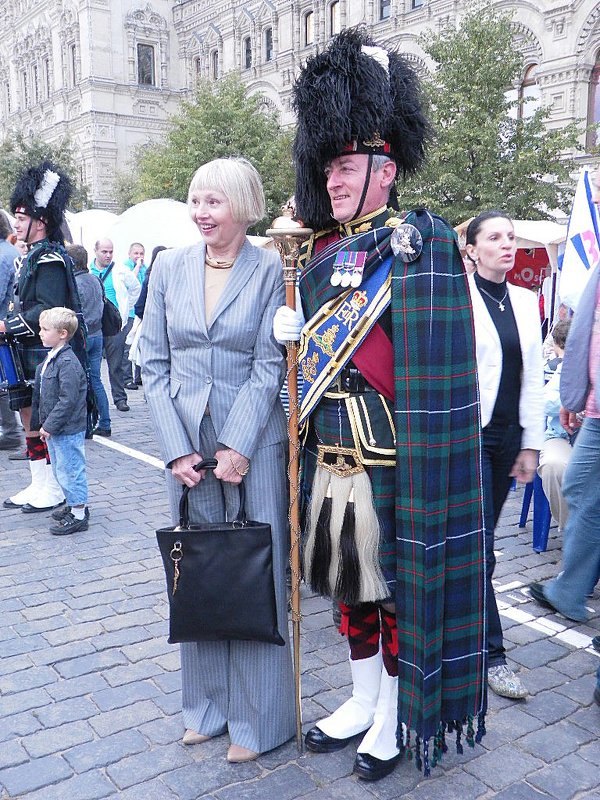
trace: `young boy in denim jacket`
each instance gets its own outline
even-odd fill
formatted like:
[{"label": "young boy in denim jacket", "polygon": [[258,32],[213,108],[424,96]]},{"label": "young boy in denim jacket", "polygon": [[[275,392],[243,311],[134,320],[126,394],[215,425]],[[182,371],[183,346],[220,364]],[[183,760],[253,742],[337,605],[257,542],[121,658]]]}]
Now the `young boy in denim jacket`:
[{"label": "young boy in denim jacket", "polygon": [[85,373],[77,357],[69,344],[78,327],[77,317],[71,309],[56,306],[40,313],[40,337],[45,347],[51,348],[45,360],[36,370],[32,409],[32,424],[47,445],[55,478],[63,490],[68,505],[52,513],[55,522],[49,529],[54,536],[70,534],[88,529],[89,512],[87,508],[88,490],[85,459],[85,438],[87,411],[86,399],[87,385]]}]

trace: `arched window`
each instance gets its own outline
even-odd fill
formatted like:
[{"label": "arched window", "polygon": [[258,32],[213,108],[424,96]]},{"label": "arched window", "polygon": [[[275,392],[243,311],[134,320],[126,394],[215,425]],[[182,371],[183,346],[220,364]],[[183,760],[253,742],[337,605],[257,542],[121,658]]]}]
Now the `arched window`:
[{"label": "arched window", "polygon": [[245,37],[243,41],[243,63],[245,69],[250,69],[252,65],[252,54],[251,37]]},{"label": "arched window", "polygon": [[537,83],[536,75],[537,65],[532,63],[525,70],[524,77],[519,88],[518,95],[518,117],[521,119],[526,119],[532,116],[534,112],[540,107],[541,94],[540,89]]},{"label": "arched window", "polygon": [[304,17],[304,45],[308,46],[314,43],[314,13],[310,10]]},{"label": "arched window", "polygon": [[[596,126],[600,125],[600,49],[596,55],[595,63],[590,76],[588,100],[588,109],[587,124],[590,126]],[[586,146],[588,150],[596,146],[599,140],[599,133],[598,126],[587,132],[587,137]]]},{"label": "arched window", "polygon": [[273,58],[273,31],[271,27],[267,27],[264,32],[264,58],[265,62],[270,62]]},{"label": "arched window", "polygon": [[219,53],[217,49],[213,49],[210,54],[210,72],[212,80],[217,80],[219,77]]},{"label": "arched window", "polygon": [[340,5],[339,0],[335,0],[331,4],[329,8],[329,23],[330,35],[333,36],[340,32]]}]

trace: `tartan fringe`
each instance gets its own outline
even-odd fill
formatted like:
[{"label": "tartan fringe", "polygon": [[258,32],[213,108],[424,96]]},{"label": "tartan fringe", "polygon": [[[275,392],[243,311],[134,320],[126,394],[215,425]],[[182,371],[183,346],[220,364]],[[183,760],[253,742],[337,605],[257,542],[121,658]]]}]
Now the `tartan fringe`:
[{"label": "tartan fringe", "polygon": [[374,507],[370,480],[366,472],[344,477],[339,476],[318,466],[315,472],[312,488],[307,537],[304,549],[304,575],[311,588],[317,593],[337,599],[349,605],[365,602],[375,602],[385,599],[389,593],[379,562],[379,546],[380,532],[379,523]]},{"label": "tartan fringe", "polygon": [[474,726],[475,717],[471,714],[465,719],[440,723],[435,735],[429,739],[423,739],[417,735],[414,744],[411,744],[410,731],[407,731],[404,723],[399,724],[397,734],[397,747],[408,762],[414,758],[415,765],[419,771],[423,771],[424,777],[429,777],[432,769],[441,761],[448,748],[445,734],[456,733],[456,751],[459,755],[464,753],[462,741],[463,736],[470,747],[474,747],[476,743],[480,743],[486,732],[485,723],[485,714],[480,712],[477,716],[477,729],[476,733]]}]

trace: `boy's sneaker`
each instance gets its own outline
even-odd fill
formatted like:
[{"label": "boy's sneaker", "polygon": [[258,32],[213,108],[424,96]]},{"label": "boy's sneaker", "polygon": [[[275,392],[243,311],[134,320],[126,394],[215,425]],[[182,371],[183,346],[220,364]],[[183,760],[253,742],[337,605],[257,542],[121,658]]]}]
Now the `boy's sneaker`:
[{"label": "boy's sneaker", "polygon": [[71,512],[71,506],[66,504],[62,504],[59,508],[52,512],[51,517],[55,520],[59,520],[63,518],[67,514]]},{"label": "boy's sneaker", "polygon": [[70,511],[63,516],[55,525],[51,525],[49,529],[50,533],[54,535],[67,535],[81,531],[87,530],[89,526],[89,511],[86,507],[84,518],[80,520],[75,518],[73,514]]}]

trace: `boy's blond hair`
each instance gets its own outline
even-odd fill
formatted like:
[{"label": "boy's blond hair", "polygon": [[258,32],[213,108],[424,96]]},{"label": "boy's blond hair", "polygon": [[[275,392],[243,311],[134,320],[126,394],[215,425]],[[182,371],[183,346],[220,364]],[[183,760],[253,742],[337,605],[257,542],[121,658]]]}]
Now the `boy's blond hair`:
[{"label": "boy's blond hair", "polygon": [[72,338],[78,327],[78,320],[76,315],[71,309],[64,307],[56,307],[43,310],[40,314],[39,321],[54,329],[59,331],[66,330],[68,334],[68,341]]}]

